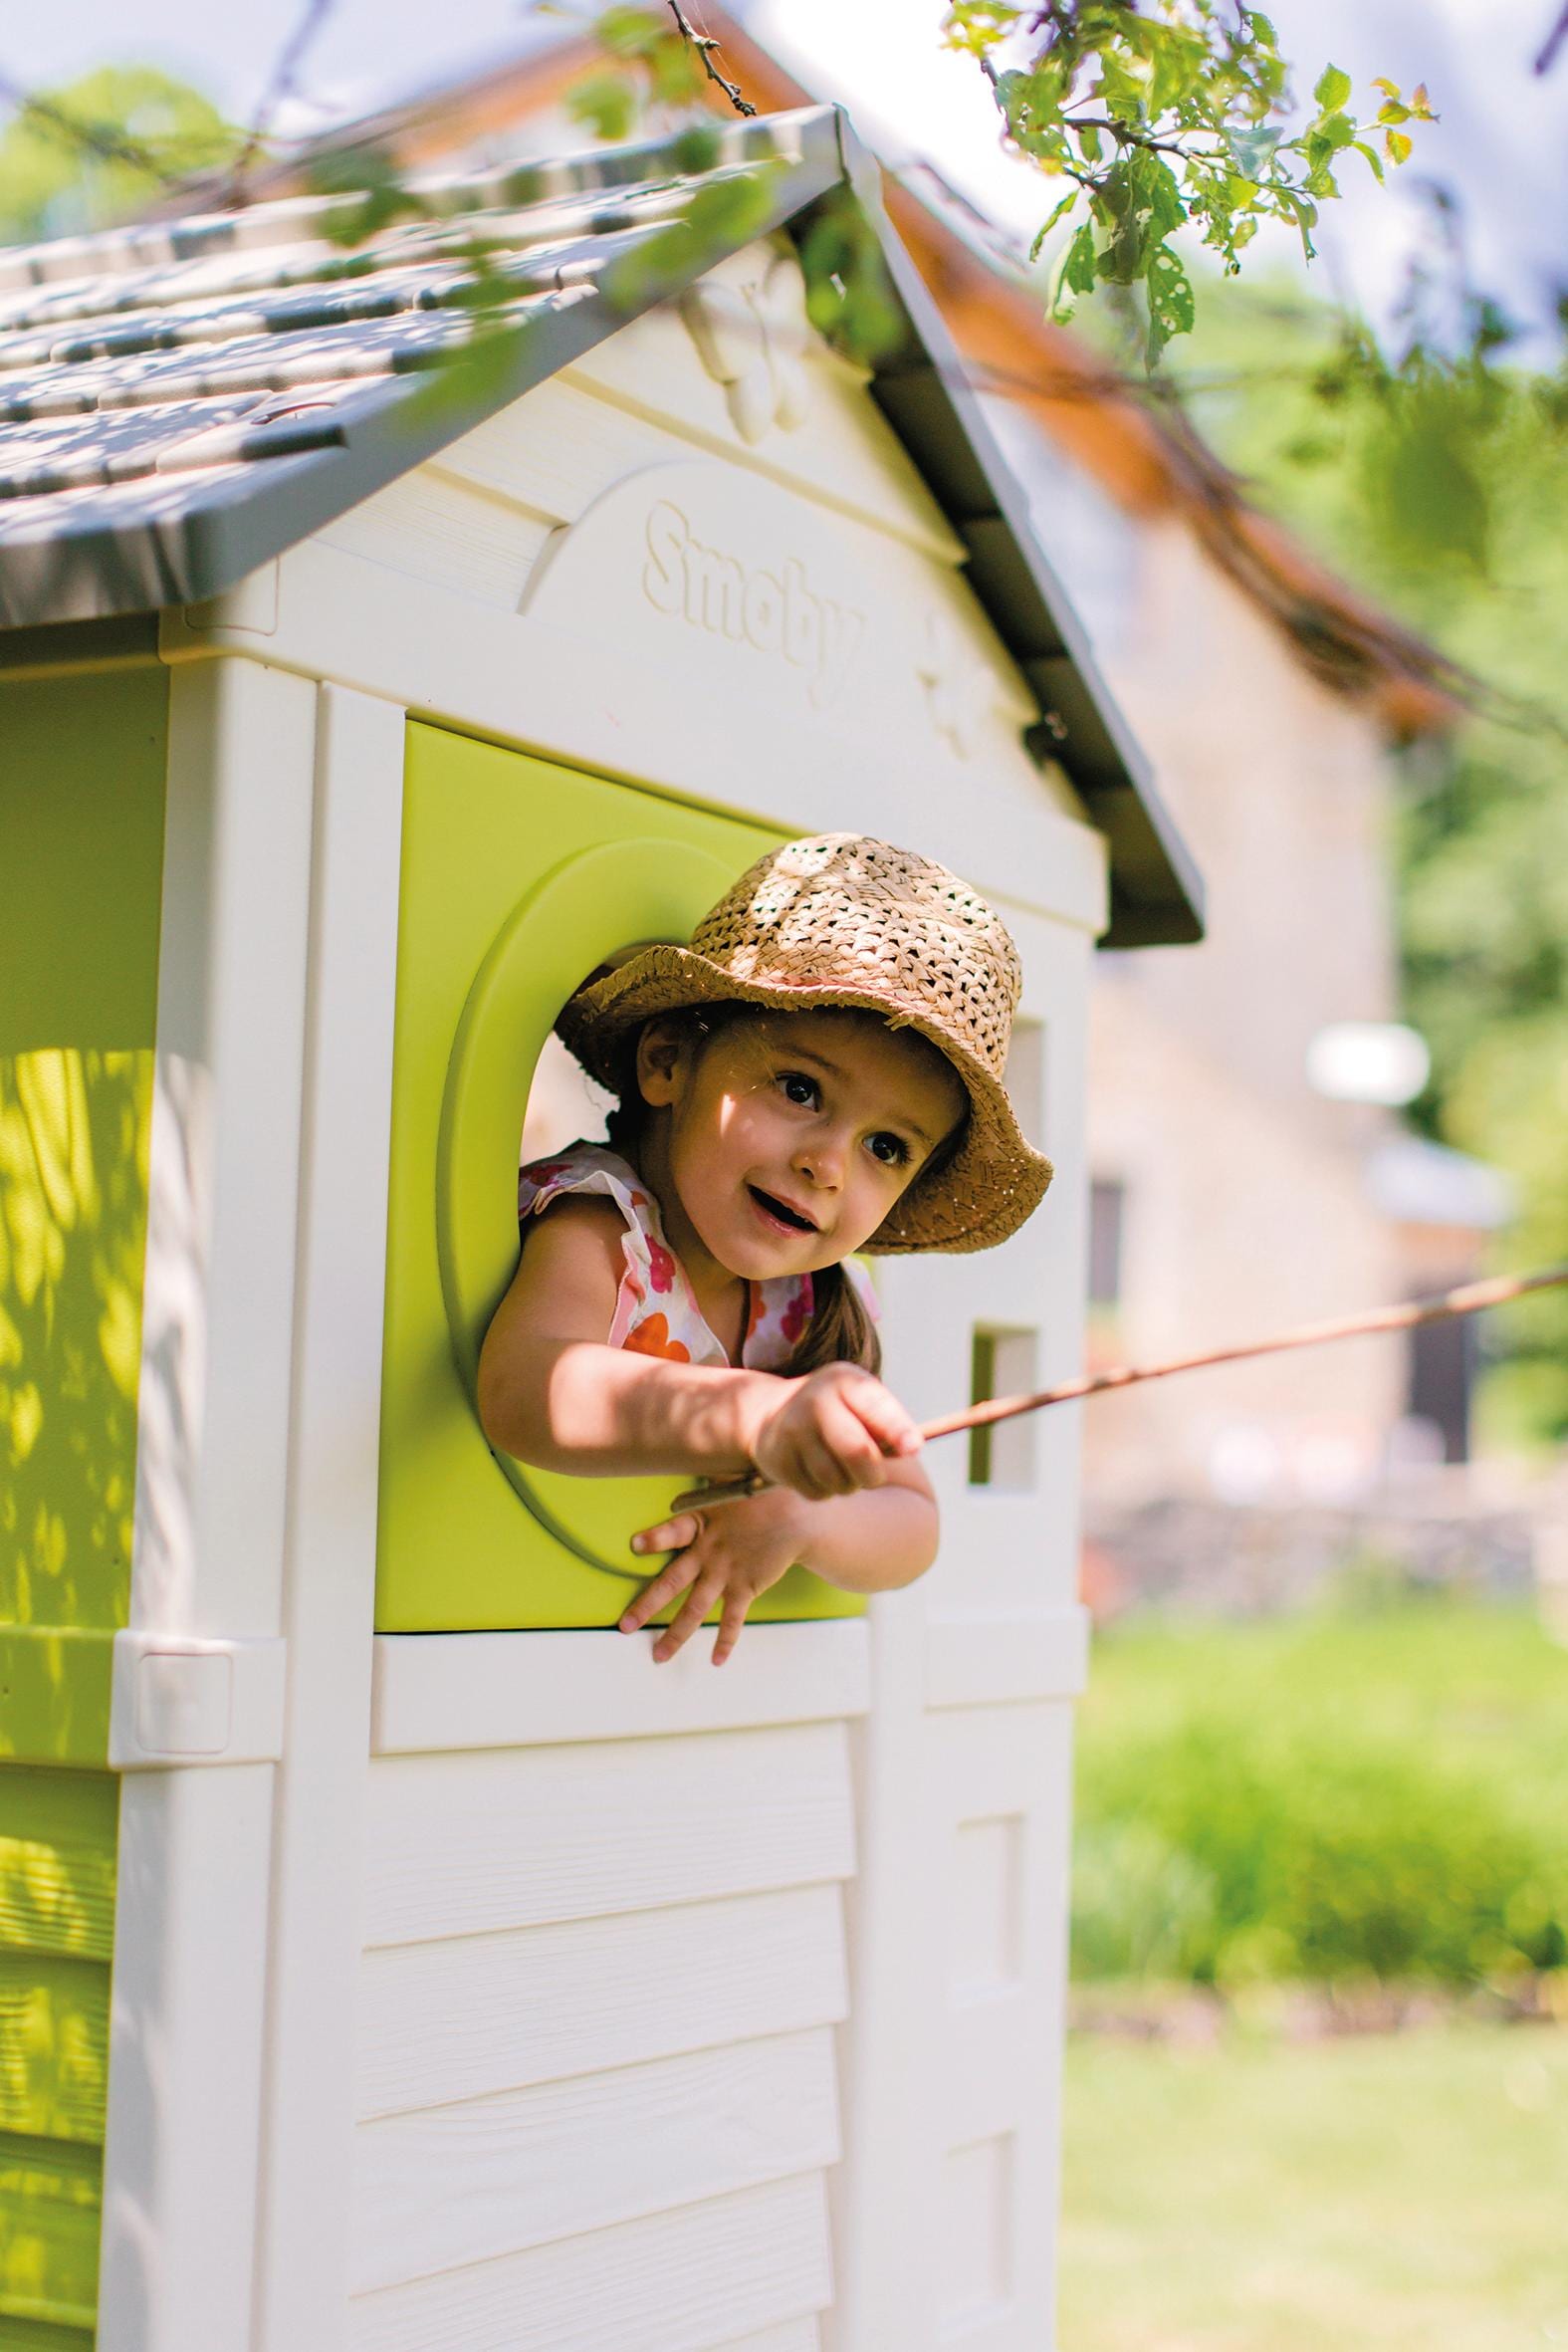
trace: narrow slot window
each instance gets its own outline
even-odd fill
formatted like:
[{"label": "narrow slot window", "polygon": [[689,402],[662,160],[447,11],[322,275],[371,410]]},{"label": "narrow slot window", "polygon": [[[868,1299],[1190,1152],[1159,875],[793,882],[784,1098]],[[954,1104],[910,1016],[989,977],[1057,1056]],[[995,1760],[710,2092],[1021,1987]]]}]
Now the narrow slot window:
[{"label": "narrow slot window", "polygon": [[[977,1326],[972,1340],[971,1403],[978,1404],[998,1397],[1029,1392],[1036,1384],[1036,1332],[1031,1329]],[[969,1485],[1024,1493],[1034,1486],[1034,1421],[1029,1415],[970,1431]]]},{"label": "narrow slot window", "polygon": [[1119,1179],[1094,1178],[1090,1190],[1088,1261],[1088,1298],[1091,1308],[1106,1311],[1115,1310],[1121,1303],[1126,1187]]}]

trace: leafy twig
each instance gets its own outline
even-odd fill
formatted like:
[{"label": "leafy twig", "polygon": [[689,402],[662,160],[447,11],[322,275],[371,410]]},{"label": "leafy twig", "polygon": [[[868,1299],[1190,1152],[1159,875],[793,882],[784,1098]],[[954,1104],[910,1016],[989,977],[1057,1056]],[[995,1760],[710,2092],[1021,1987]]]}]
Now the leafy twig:
[{"label": "leafy twig", "polygon": [[708,80],[719,87],[737,113],[744,117],[753,118],[758,115],[758,108],[744,97],[737,84],[729,79],[715,64],[714,57],[721,45],[716,39],[697,32],[690,23],[679,0],[668,0],[668,5],[681,37],[699,58]]}]

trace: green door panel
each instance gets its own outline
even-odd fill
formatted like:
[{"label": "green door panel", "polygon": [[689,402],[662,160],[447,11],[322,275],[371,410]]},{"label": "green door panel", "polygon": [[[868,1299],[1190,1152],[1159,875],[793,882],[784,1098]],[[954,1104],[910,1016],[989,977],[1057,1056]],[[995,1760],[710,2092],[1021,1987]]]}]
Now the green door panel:
[{"label": "green door panel", "polygon": [[[416,722],[407,731],[382,1413],[377,1624],[384,1631],[611,1625],[649,1569],[627,1550],[629,1534],[663,1515],[681,1480],[573,1479],[533,1470],[490,1451],[473,1408],[475,1369],[484,1332],[517,1263],[516,1169],[533,1066],[564,998],[592,968],[636,943],[688,936],[698,916],[777,834]],[[864,1602],[795,1569],[758,1603],[754,1618],[856,1614]]]}]

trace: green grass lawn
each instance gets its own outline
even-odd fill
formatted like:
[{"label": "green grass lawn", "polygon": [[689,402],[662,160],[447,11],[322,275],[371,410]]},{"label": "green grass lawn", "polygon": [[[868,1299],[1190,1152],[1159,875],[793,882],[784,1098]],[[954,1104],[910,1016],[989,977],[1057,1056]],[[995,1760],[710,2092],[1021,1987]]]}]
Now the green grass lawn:
[{"label": "green grass lawn", "polygon": [[1453,2022],[1392,2034],[1294,2044],[1237,2027],[1214,2050],[1077,2035],[1068,2044],[1058,2352],[1519,2352],[1568,2343],[1568,2028]]},{"label": "green grass lawn", "polygon": [[1442,1597],[1380,1599],[1376,1586],[1361,1600],[1270,1621],[1238,1624],[1132,1618],[1097,1635],[1079,1721],[1075,1782],[1074,1970],[1081,1978],[1194,1980],[1237,1988],[1268,1979],[1427,1981],[1456,1988],[1568,1965],[1568,1846],[1561,1829],[1568,1790],[1568,1654],[1527,1610]]}]

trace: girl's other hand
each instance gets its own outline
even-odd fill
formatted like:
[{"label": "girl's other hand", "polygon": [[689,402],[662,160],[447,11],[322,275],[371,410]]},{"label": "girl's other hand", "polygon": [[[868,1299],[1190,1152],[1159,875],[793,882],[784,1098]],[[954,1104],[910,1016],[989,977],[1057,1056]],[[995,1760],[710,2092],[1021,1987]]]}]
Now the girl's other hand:
[{"label": "girl's other hand", "polygon": [[828,1364],[790,1384],[788,1397],[761,1421],[750,1448],[754,1464],[774,1485],[784,1487],[809,1500],[820,1500],[886,1484],[887,1459],[907,1458],[919,1451],[922,1441],[918,1428],[893,1393],[864,1368],[841,1362]]},{"label": "girl's other hand", "polygon": [[684,1646],[716,1605],[722,1609],[712,1660],[721,1666],[733,1652],[754,1599],[779,1580],[800,1555],[802,1525],[800,1506],[793,1494],[777,1490],[716,1508],[711,1514],[691,1511],[631,1537],[634,1551],[675,1550],[676,1556],[655,1576],[621,1616],[618,1630],[634,1633],[684,1591],[687,1597],[668,1627],[661,1629],[651,1651],[655,1662],[664,1663]]}]

